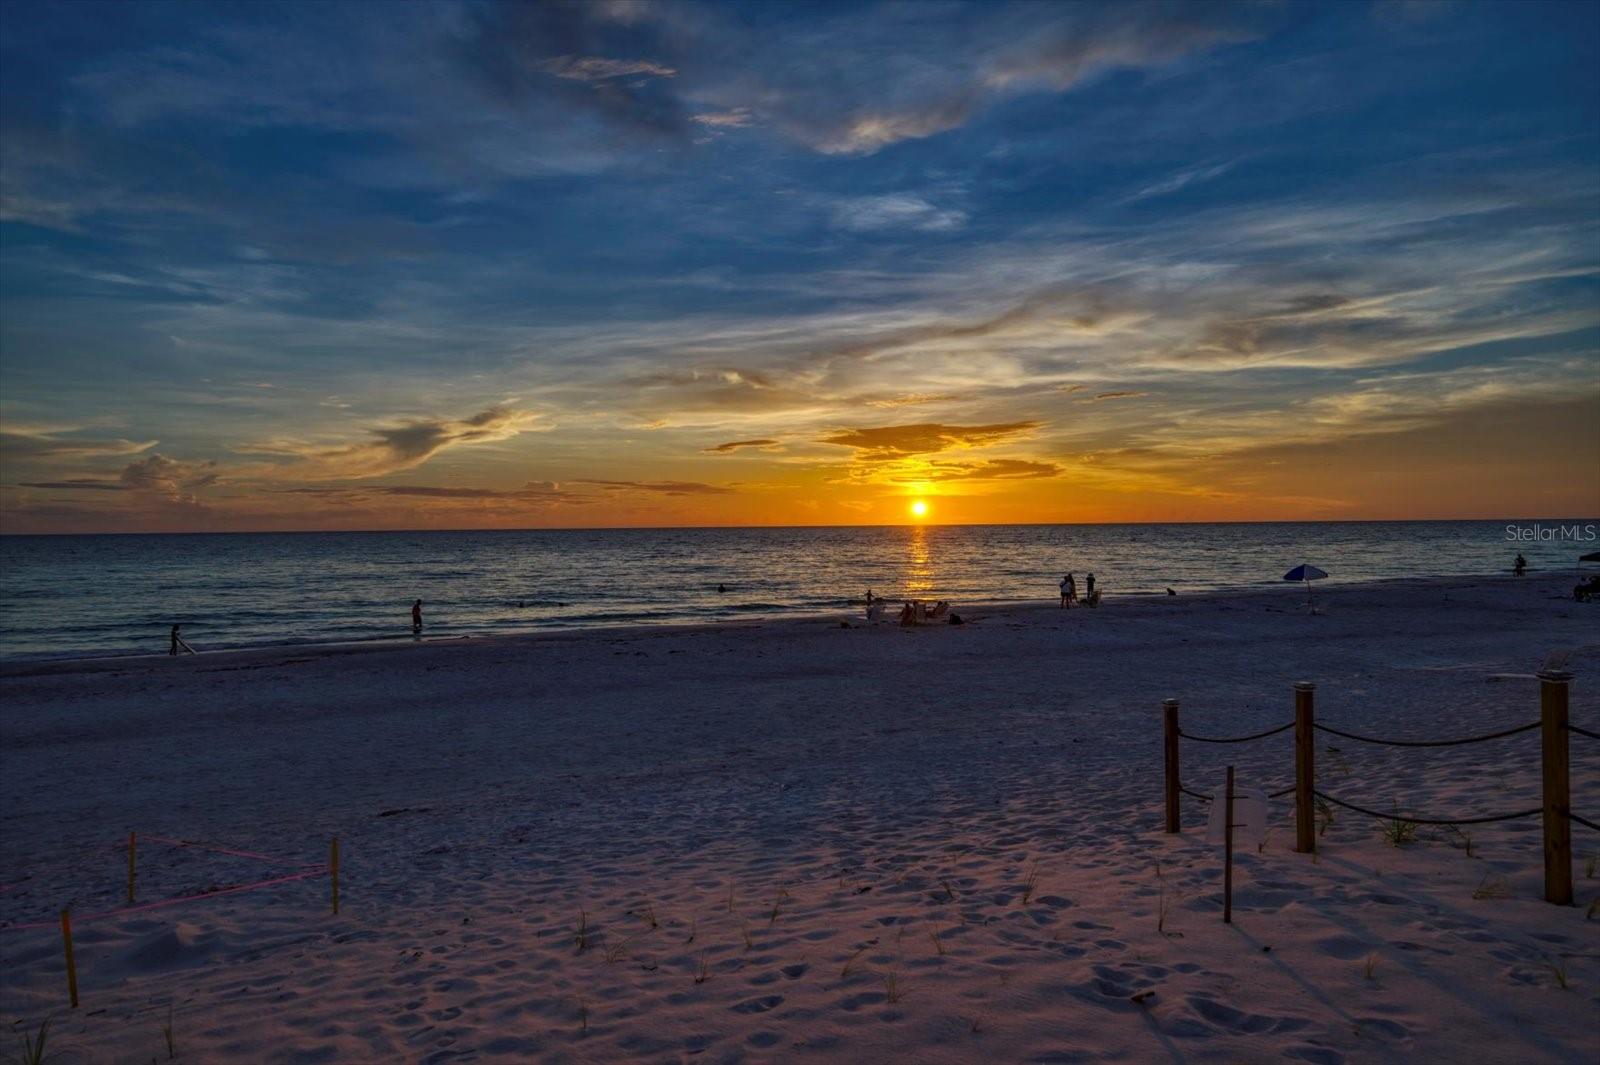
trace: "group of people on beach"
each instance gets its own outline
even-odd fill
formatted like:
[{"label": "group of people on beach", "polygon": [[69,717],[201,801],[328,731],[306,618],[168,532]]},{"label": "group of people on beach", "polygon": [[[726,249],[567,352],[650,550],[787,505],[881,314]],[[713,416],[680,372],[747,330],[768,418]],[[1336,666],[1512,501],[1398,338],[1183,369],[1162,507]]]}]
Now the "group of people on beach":
[{"label": "group of people on beach", "polygon": [[[1060,599],[1060,608],[1065,609],[1080,602],[1077,590],[1077,584],[1074,574],[1069,572],[1062,579],[1059,585]],[[1088,572],[1085,579],[1085,595],[1081,602],[1090,607],[1098,607],[1102,596],[1096,587],[1096,579],[1093,572]]]}]

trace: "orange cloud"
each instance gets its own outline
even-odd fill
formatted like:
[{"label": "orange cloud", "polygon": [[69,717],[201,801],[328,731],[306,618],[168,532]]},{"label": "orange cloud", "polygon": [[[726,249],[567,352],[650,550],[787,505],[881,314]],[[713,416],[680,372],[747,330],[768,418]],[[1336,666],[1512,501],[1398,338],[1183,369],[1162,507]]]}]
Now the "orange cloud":
[{"label": "orange cloud", "polygon": [[771,448],[779,443],[776,439],[762,438],[749,440],[731,441],[703,449],[707,453],[712,453],[716,454],[729,453],[745,448]]},{"label": "orange cloud", "polygon": [[291,442],[258,444],[237,449],[244,452],[287,456],[298,460],[276,472],[304,480],[371,478],[414,468],[441,451],[458,446],[507,440],[529,429],[537,416],[527,412],[492,406],[464,420],[416,419],[395,426],[368,430],[372,439],[342,446],[326,447]]},{"label": "orange cloud", "polygon": [[823,443],[855,448],[868,460],[881,460],[958,448],[982,447],[1028,435],[1041,426],[1036,420],[973,426],[960,426],[930,423],[842,430],[822,439]]}]

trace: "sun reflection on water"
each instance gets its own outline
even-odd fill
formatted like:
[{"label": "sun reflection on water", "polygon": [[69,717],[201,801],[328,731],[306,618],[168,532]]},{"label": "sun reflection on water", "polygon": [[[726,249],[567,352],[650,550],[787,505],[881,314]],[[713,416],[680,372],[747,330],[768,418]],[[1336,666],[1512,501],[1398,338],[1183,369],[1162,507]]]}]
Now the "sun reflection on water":
[{"label": "sun reflection on water", "polygon": [[922,525],[913,525],[908,528],[906,592],[909,598],[922,598],[934,588],[934,576],[929,543],[929,529]]}]

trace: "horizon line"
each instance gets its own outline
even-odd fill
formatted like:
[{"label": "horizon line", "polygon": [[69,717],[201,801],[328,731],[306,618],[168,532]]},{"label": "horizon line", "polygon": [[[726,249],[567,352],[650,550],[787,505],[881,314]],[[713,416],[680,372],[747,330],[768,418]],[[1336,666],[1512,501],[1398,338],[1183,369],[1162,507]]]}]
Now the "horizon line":
[{"label": "horizon line", "polygon": [[327,529],[212,529],[143,531],[12,532],[0,529],[0,540],[33,537],[116,536],[339,535],[497,533],[726,530],[776,530],[892,528],[988,528],[1060,526],[1083,527],[1201,525],[1290,525],[1476,523],[1511,523],[1600,524],[1600,516],[1585,518],[1546,516],[1534,517],[1499,517],[1274,519],[1119,521],[989,522],[916,522],[841,524],[787,524],[753,525],[730,524],[413,528]]}]

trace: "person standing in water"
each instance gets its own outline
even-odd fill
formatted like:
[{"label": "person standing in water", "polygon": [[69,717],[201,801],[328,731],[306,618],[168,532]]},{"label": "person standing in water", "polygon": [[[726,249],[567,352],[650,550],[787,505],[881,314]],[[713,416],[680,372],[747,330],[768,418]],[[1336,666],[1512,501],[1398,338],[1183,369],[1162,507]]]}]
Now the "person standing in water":
[{"label": "person standing in water", "polygon": [[1092,599],[1095,591],[1095,575],[1091,572],[1086,575],[1086,597]]},{"label": "person standing in water", "polygon": [[171,641],[169,653],[173,657],[179,654],[180,650],[192,654],[197,653],[180,637],[180,624],[174,624],[171,628],[170,637]]},{"label": "person standing in water", "polygon": [[423,627],[422,616],[422,600],[419,598],[414,601],[411,610],[412,628],[414,636],[420,636]]},{"label": "person standing in water", "polygon": [[1527,561],[1520,552],[1515,557],[1513,569],[1515,576],[1524,576],[1527,565]]}]

